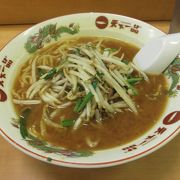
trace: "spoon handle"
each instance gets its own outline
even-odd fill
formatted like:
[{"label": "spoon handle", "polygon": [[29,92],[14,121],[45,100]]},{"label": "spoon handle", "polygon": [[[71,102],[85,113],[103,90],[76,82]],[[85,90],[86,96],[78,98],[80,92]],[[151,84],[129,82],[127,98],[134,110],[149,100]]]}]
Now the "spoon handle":
[{"label": "spoon handle", "polygon": [[174,33],[176,34],[171,34],[160,37],[153,40],[140,49],[140,50],[135,56],[133,60],[134,63],[138,68],[147,73],[155,74],[159,74],[164,71],[163,70],[167,68],[168,65],[172,62],[179,52],[180,50],[180,33]]}]

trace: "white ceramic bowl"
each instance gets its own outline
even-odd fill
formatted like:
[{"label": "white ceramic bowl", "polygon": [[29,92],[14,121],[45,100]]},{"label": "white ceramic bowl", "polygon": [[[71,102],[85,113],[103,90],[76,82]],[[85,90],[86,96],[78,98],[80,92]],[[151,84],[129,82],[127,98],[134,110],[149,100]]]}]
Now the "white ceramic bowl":
[{"label": "white ceramic bowl", "polygon": [[[0,53],[0,116],[1,114],[0,123],[0,134],[8,141],[17,148],[27,154],[33,157],[43,161],[58,165],[70,167],[89,168],[104,167],[116,165],[128,162],[137,159],[150,153],[156,150],[168,142],[177,135],[180,129],[180,91],[179,93],[180,87],[175,80],[174,76],[179,77],[179,70],[180,59],[175,64],[170,66],[167,75],[170,75],[168,80],[170,85],[174,83],[171,91],[174,96],[169,98],[169,101],[165,111],[156,125],[143,135],[132,142],[110,149],[100,151],[96,151],[91,154],[84,152],[73,152],[69,150],[64,150],[63,148],[55,149],[51,147],[46,147],[46,152],[36,147],[45,147],[39,142],[33,142],[39,146],[34,147],[24,140],[23,140],[17,127],[13,126],[13,122],[12,119],[17,117],[12,105],[10,92],[12,88],[12,83],[18,67],[29,54],[25,46],[27,42],[36,49],[37,47],[39,31],[51,24],[56,25],[55,29],[63,26],[67,27],[71,32],[71,34],[67,33],[62,33],[60,39],[73,36],[102,36],[114,38],[133,44],[139,47],[141,47],[150,40],[159,36],[164,35],[164,33],[150,25],[141,21],[131,18],[119,15],[100,13],[83,13],[81,14],[76,14],[54,18],[36,25],[17,36],[2,49]],[[48,36],[41,40],[44,46],[54,42],[54,40]]]}]

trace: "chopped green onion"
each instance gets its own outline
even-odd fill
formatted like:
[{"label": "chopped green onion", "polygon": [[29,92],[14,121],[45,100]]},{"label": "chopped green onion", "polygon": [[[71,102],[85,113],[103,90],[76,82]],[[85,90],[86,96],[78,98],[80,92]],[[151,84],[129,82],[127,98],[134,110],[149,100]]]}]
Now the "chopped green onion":
[{"label": "chopped green onion", "polygon": [[137,90],[134,86],[127,82],[128,84],[129,89],[133,90],[132,91],[132,94],[131,95],[137,96],[138,95],[138,91]]},{"label": "chopped green onion", "polygon": [[40,77],[46,73],[46,70],[38,68],[38,73],[39,77]]},{"label": "chopped green onion", "polygon": [[95,74],[101,78],[104,76],[104,73],[100,72],[102,73],[98,72]]},{"label": "chopped green onion", "polygon": [[62,75],[63,77],[64,75],[63,71],[59,70],[58,73]]},{"label": "chopped green onion", "polygon": [[125,59],[121,61],[127,65],[128,63],[129,65],[129,61]]},{"label": "chopped green onion", "polygon": [[54,68],[50,70],[44,78],[46,80],[50,79],[57,73],[57,69],[55,68]]},{"label": "chopped green onion", "polygon": [[79,112],[77,111],[78,109],[78,108],[82,102],[82,99],[80,97],[76,102],[74,109],[74,112]]},{"label": "chopped green onion", "polygon": [[[89,101],[91,101],[91,99],[92,99],[94,95],[90,92],[82,99],[78,99],[78,102],[77,100],[76,104],[74,108],[74,112],[78,112],[77,113],[84,109],[84,108]],[[93,88],[96,89],[98,82],[98,81],[96,78],[92,83]]]},{"label": "chopped green onion", "polygon": [[131,83],[130,83],[127,81],[126,80],[128,88],[132,90],[132,91],[131,95],[136,96],[138,95],[138,93],[137,89],[133,86],[135,84]]},{"label": "chopped green onion", "polygon": [[132,87],[131,88],[133,92],[133,95],[136,96],[138,95],[138,92],[136,88]]},{"label": "chopped green onion", "polygon": [[46,160],[49,162],[53,161],[51,160],[53,159],[49,157],[48,156]]},{"label": "chopped green onion", "polygon": [[91,101],[94,95],[90,92],[83,98],[81,103],[77,109],[77,112],[79,112],[84,109],[84,108],[89,101]]},{"label": "chopped green onion", "polygon": [[127,82],[131,84],[134,84],[144,79],[142,78],[144,77],[133,77],[135,78],[131,78],[127,79]]},{"label": "chopped green onion", "polygon": [[28,135],[28,133],[26,125],[27,124],[27,120],[29,116],[30,112],[31,114],[31,109],[30,108],[26,108],[23,112],[22,110],[22,113],[21,113],[19,122],[20,126],[20,133],[24,140]]},{"label": "chopped green onion", "polygon": [[60,120],[62,121],[60,122],[63,127],[70,127],[74,125],[75,121],[76,120],[70,119],[62,119],[64,120]]},{"label": "chopped green onion", "polygon": [[96,89],[98,82],[98,80],[96,78],[92,83],[93,88]]}]

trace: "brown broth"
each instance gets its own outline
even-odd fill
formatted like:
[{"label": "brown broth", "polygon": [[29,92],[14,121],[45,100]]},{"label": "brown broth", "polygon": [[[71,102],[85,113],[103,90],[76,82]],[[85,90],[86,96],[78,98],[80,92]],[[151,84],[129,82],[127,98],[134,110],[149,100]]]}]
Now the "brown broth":
[{"label": "brown broth", "polygon": [[[71,127],[60,131],[53,128],[47,127],[47,134],[43,137],[39,135],[39,138],[44,140],[56,146],[61,146],[69,149],[76,150],[87,150],[91,149],[96,150],[104,149],[113,147],[127,143],[137,138],[142,135],[150,129],[153,125],[157,123],[167,104],[166,85],[167,85],[165,77],[162,75],[149,75],[150,82],[143,81],[135,87],[138,89],[138,95],[133,97],[133,101],[134,100],[138,108],[138,114],[136,115],[130,111],[126,110],[121,113],[117,113],[111,118],[107,118],[103,121],[102,125],[94,123],[86,124],[82,125],[77,131],[72,131]],[[136,53],[139,49],[133,45],[122,42],[116,40],[108,39],[104,44],[109,47],[115,48],[122,47],[121,51],[125,53],[125,59],[131,60]],[[32,112],[29,118],[27,126],[30,130],[34,125],[37,132],[41,131],[40,130],[40,121],[42,114],[42,105],[32,105]],[[73,106],[64,109],[60,116],[64,115],[65,118],[77,118],[77,114],[73,113]],[[91,148],[87,145],[86,140],[88,137],[92,141],[98,141],[99,143],[95,148]],[[23,107],[15,104],[15,109],[19,115]],[[93,38],[82,38],[79,42],[87,42]],[[16,78],[14,89],[19,89],[19,84]],[[158,91],[159,93],[154,100],[154,95]],[[57,116],[54,121],[59,121]]]}]

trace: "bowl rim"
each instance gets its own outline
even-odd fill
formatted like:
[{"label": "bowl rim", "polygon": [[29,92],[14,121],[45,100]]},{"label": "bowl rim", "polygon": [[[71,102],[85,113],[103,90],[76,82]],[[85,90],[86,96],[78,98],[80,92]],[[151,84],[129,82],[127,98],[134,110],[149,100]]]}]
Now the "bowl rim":
[{"label": "bowl rim", "polygon": [[146,156],[159,149],[165,145],[173,139],[180,131],[180,127],[178,127],[175,131],[171,133],[168,137],[164,139],[160,142],[152,147],[142,152],[131,156],[127,158],[104,162],[96,163],[86,163],[72,162],[60,160],[55,159],[51,158],[52,160],[51,162],[47,161],[48,156],[44,156],[40,154],[34,152],[19,144],[10,137],[1,129],[0,128],[0,133],[4,139],[8,141],[11,144],[17,149],[26,154],[36,159],[52,164],[66,167],[75,168],[102,168],[119,165],[133,161],[141,158]]},{"label": "bowl rim", "polygon": [[[180,131],[180,127],[179,127],[167,137],[157,144],[152,147],[141,152],[126,158],[122,159],[116,159],[118,160],[96,163],[85,163],[73,162],[61,160],[53,159],[53,157],[51,162],[47,161],[48,156],[41,155],[40,153],[36,153],[25,147],[19,144],[5,133],[1,127],[0,128],[0,135],[11,144],[16,148],[22,152],[34,158],[48,163],[66,167],[77,168],[97,168],[108,167],[122,164],[139,159],[155,151],[165,145],[175,137]],[[65,17],[67,18],[73,16],[93,15],[97,15],[97,14],[101,15],[114,16],[121,17],[125,18],[129,20],[138,22],[144,25],[149,28],[153,29],[157,32],[158,32],[162,35],[163,35],[167,34],[163,32],[157,28],[146,22],[130,17],[118,14],[109,13],[97,12],[85,12],[83,13],[77,13],[51,18],[36,24],[19,33],[12,38],[3,45],[0,49],[0,54],[3,49],[7,47],[9,43],[18,37],[22,35],[28,31],[30,31],[41,25],[50,21]]]},{"label": "bowl rim", "polygon": [[155,30],[156,31],[162,34],[163,35],[168,34],[164,32],[152,25],[144,21],[142,21],[138,19],[131,17],[119,14],[108,13],[100,12],[83,12],[81,13],[74,13],[61,16],[54,17],[40,22],[35,24],[30,27],[26,29],[21,32],[18,33],[6,42],[0,49],[0,54],[2,50],[13,40],[17,37],[22,35],[28,31],[30,31],[40,25],[48,22],[54,20],[65,17],[77,16],[82,15],[92,15],[90,14],[94,15],[99,14],[104,15],[117,16],[121,16],[121,17],[129,19],[137,22],[142,23],[148,27]]}]

